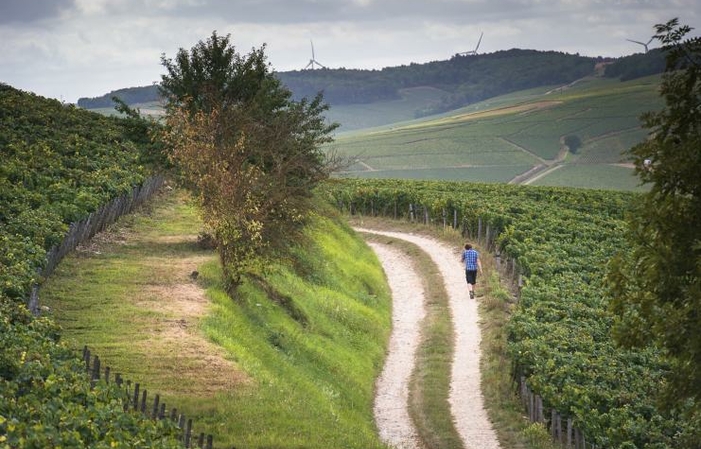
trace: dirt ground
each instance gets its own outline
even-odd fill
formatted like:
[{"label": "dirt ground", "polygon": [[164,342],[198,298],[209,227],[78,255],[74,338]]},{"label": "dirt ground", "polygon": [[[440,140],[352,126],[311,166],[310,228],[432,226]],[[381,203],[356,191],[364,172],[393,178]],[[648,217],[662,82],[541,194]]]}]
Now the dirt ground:
[{"label": "dirt ground", "polygon": [[[459,260],[459,249],[450,247],[431,238],[405,233],[356,229],[360,231],[379,234],[408,241],[418,246],[430,256],[441,272],[449,299],[456,335],[454,360],[451,372],[451,388],[449,400],[454,421],[465,448],[478,449],[500,449],[493,427],[487,416],[480,387],[480,334],[477,301],[469,299],[465,285],[464,270]],[[380,244],[371,244],[386,271],[393,298],[393,330],[390,339],[390,352],[380,380],[375,408],[376,419],[382,440],[398,449],[420,449],[408,413],[408,379],[413,369],[416,349],[420,335],[420,323],[424,313],[423,289],[415,281],[421,275],[413,271],[411,264],[402,253]]]}]

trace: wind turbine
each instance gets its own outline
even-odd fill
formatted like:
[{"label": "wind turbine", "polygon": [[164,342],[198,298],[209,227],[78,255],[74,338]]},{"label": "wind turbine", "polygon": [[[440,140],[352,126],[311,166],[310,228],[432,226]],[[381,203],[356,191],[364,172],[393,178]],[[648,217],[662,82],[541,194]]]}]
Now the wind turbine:
[{"label": "wind turbine", "polygon": [[645,50],[645,53],[649,52],[648,51],[648,45],[653,41],[654,37],[651,37],[649,41],[646,43],[645,43],[638,41],[629,39],[625,39],[631,42],[639,44],[643,46]]},{"label": "wind turbine", "polygon": [[311,68],[312,70],[315,68],[315,64],[316,65],[322,68],[326,68],[326,67],[317,61],[316,62],[314,51],[313,43],[310,39],[311,48],[311,52],[312,56],[308,63],[305,67],[304,70]]},{"label": "wind turbine", "polygon": [[477,44],[474,50],[469,51],[460,53],[458,54],[462,55],[477,55],[477,52],[479,47],[484,33],[482,32],[480,36]]}]

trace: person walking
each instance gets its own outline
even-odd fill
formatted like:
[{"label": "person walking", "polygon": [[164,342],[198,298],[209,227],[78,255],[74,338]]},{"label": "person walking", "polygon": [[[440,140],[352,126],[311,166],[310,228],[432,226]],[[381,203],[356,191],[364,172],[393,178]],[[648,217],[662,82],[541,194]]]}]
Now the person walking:
[{"label": "person walking", "polygon": [[462,254],[461,261],[465,263],[465,271],[468,290],[471,299],[474,299],[474,292],[477,276],[478,269],[481,275],[482,273],[482,266],[478,251],[474,250],[471,244],[466,243]]}]

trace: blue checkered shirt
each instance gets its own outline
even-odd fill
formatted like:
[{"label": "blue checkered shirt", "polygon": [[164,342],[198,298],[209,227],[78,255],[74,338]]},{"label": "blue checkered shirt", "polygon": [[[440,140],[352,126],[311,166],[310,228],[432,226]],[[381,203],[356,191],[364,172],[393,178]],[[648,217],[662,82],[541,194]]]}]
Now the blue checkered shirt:
[{"label": "blue checkered shirt", "polygon": [[477,260],[478,260],[479,253],[475,249],[463,250],[462,260],[465,262],[465,269],[470,271],[474,271],[478,270]]}]

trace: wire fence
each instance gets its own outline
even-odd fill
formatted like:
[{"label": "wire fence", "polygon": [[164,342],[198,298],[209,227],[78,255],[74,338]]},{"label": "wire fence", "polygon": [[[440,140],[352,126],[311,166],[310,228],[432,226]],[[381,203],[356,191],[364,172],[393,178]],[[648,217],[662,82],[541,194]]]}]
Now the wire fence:
[{"label": "wire fence", "polygon": [[175,408],[168,410],[165,402],[161,402],[160,394],[154,394],[153,398],[149,398],[147,389],[141,389],[139,383],[133,383],[129,380],[124,380],[119,372],[113,375],[109,366],[101,368],[101,361],[97,355],[92,355],[86,345],[83,350],[82,358],[85,364],[86,371],[90,377],[91,386],[95,386],[98,382],[102,381],[108,384],[113,381],[118,387],[123,388],[124,396],[124,402],[123,407],[125,412],[139,412],[154,420],[170,419],[171,421],[176,422],[182,433],[180,438],[185,448],[192,448],[213,449],[213,436],[202,433],[195,439],[192,430],[193,420],[188,418]]},{"label": "wire fence", "polygon": [[[115,222],[122,216],[129,213],[142,204],[153,195],[164,185],[165,179],[164,175],[157,175],[148,179],[142,184],[133,188],[131,192],[121,195],[98,209],[82,220],[72,223],[61,243],[51,248],[47,254],[47,262],[43,269],[38,273],[40,278],[46,278],[50,276],[63,258],[72,251],[80,244],[85,242]],[[28,302],[28,308],[35,316],[40,314],[39,284],[35,284],[32,288]]]}]

